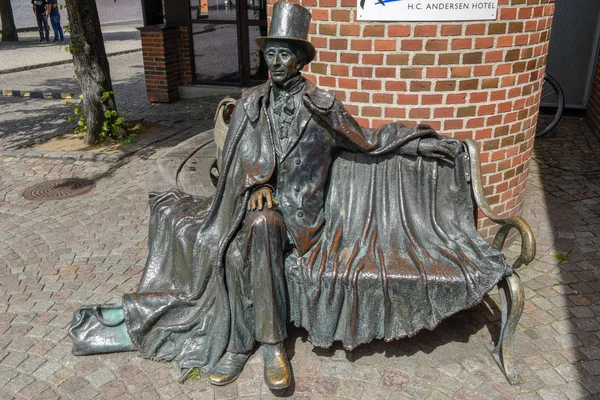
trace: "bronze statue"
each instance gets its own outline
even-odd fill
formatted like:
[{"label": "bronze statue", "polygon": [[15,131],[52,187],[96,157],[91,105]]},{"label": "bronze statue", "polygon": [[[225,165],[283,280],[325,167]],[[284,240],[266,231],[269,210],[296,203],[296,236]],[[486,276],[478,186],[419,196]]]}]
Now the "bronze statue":
[{"label": "bronze statue", "polygon": [[[286,324],[291,321],[308,329],[312,343],[324,347],[339,339],[349,349],[379,337],[389,340],[413,334],[423,328],[432,329],[443,317],[476,304],[493,285],[512,272],[500,253],[487,245],[474,228],[471,197],[463,164],[456,158],[461,152],[461,142],[439,135],[426,124],[410,128],[394,122],[376,129],[361,128],[336,97],[305,80],[299,71],[315,58],[315,48],[306,40],[311,17],[307,8],[281,1],[274,6],[269,36],[256,38],[268,66],[271,80],[244,92],[234,111],[224,147],[220,177],[214,198],[195,197],[176,190],[151,194],[150,254],[137,292],[123,296],[122,313],[107,323],[118,328],[107,329],[105,324],[94,326],[92,314],[102,318],[102,309],[79,313],[70,332],[80,355],[103,351],[106,336],[114,335],[110,351],[135,349],[148,358],[177,361],[182,368],[202,368],[216,386],[235,381],[258,341],[263,350],[265,383],[272,389],[288,388],[293,377],[283,343],[287,336]],[[124,340],[124,325],[130,338]]]}]

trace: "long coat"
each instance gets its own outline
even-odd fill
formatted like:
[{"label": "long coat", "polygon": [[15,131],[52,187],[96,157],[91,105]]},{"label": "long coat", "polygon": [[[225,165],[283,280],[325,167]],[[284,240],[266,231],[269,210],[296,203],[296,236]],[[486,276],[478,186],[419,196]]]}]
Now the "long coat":
[{"label": "long coat", "polygon": [[299,131],[298,141],[278,166],[271,132],[265,109],[270,83],[260,85],[244,92],[233,114],[224,148],[221,176],[214,197],[209,199],[194,198],[176,191],[150,195],[151,216],[149,236],[150,251],[144,273],[137,292],[122,297],[128,332],[135,347],[145,357],[162,360],[175,360],[183,367],[196,366],[208,370],[215,364],[227,346],[230,326],[230,312],[224,278],[224,256],[228,246],[243,221],[247,202],[253,189],[270,181],[275,172],[287,178],[278,182],[277,196],[289,230],[301,255],[309,250],[320,234],[324,220],[322,209],[329,168],[336,149],[345,148],[377,155],[399,148],[408,153],[416,154],[418,137],[437,135],[427,126],[408,128],[396,122],[376,129],[362,129],[334,95],[319,89],[307,80],[295,128]]}]

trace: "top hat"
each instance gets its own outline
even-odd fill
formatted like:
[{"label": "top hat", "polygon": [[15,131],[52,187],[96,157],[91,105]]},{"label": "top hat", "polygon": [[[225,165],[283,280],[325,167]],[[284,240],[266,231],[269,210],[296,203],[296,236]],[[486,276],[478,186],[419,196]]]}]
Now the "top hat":
[{"label": "top hat", "polygon": [[297,44],[303,49],[307,56],[306,64],[310,63],[314,58],[316,54],[314,46],[307,40],[311,17],[309,10],[297,4],[282,1],[274,4],[269,32],[269,36],[260,36],[255,39],[259,49],[264,51],[267,40],[273,39],[289,41]]}]

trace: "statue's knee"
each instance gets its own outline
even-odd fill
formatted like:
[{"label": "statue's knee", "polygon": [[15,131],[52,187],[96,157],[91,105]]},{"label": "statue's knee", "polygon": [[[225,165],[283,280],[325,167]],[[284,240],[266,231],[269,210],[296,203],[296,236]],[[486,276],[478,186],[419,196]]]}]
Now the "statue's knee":
[{"label": "statue's knee", "polygon": [[254,229],[262,229],[268,227],[276,226],[282,223],[282,219],[278,212],[271,209],[266,208],[262,210],[251,211],[246,215],[245,222],[248,227]]}]

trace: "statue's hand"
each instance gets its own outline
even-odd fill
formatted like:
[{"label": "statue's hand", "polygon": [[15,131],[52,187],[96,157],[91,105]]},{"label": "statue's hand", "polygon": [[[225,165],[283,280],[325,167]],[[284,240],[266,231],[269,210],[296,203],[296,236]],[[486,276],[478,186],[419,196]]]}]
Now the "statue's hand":
[{"label": "statue's hand", "polygon": [[275,205],[279,204],[277,200],[275,199],[272,188],[268,186],[263,186],[253,192],[248,202],[247,209],[251,211],[254,210],[262,210],[264,203],[270,209]]},{"label": "statue's hand", "polygon": [[442,137],[437,138],[423,138],[419,140],[418,151],[419,155],[428,157],[441,159],[445,158],[454,159],[460,151],[461,147],[461,142],[454,138]]}]

